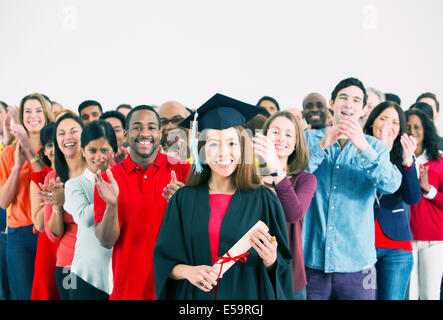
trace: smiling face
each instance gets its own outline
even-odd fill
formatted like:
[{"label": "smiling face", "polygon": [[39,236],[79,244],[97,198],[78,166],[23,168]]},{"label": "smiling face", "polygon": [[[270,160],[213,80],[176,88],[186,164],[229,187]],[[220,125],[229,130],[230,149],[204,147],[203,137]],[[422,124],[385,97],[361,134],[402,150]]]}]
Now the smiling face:
[{"label": "smiling face", "polygon": [[114,130],[116,137],[117,141],[117,145],[118,147],[122,146],[125,142],[126,140],[125,135],[125,131],[120,119],[112,117],[111,117],[104,119],[109,123],[110,123]]},{"label": "smiling face", "polygon": [[178,124],[189,115],[189,113],[184,106],[177,102],[168,102],[161,105],[158,112],[161,121],[162,139],[161,143],[165,147],[169,147],[175,143],[175,141],[168,138],[168,134],[178,127]]},{"label": "smiling face", "polygon": [[417,146],[421,146],[423,142],[424,134],[423,123],[422,125],[421,119],[416,115],[412,114],[408,116],[407,123],[407,130],[408,134],[413,136],[416,138],[417,142]]},{"label": "smiling face", "polygon": [[320,129],[326,127],[326,101],[321,95],[317,94],[310,94],[304,99],[303,104],[303,115],[309,125],[310,124],[313,129]]},{"label": "smiling face", "polygon": [[24,126],[29,133],[37,133],[41,131],[41,130],[46,124],[45,116],[43,108],[39,101],[35,99],[30,99],[24,102],[23,109],[23,122]]},{"label": "smiling face", "polygon": [[114,156],[114,153],[112,148],[108,141],[103,137],[89,142],[82,151],[89,170],[95,174],[99,169],[101,172],[105,172]]},{"label": "smiling face", "polygon": [[363,112],[363,107],[364,93],[359,87],[355,86],[351,86],[342,89],[338,92],[336,97],[334,101],[330,100],[330,106],[334,112],[334,116],[335,124],[339,124],[341,119],[346,118],[352,118],[358,120]]},{"label": "smiling face", "polygon": [[272,121],[267,132],[267,137],[274,143],[276,152],[279,158],[287,158],[291,155],[295,148],[296,140],[296,132],[295,127],[292,121],[285,117],[279,116]]},{"label": "smiling face", "polygon": [[390,131],[391,135],[389,135],[391,139],[389,146],[392,146],[399,133],[400,129],[400,121],[398,112],[393,107],[389,107],[382,112],[374,121],[373,126],[373,136],[378,139],[381,140],[382,135],[382,131],[384,128]]},{"label": "smiling face", "polygon": [[161,137],[161,133],[157,117],[154,112],[147,110],[139,110],[132,113],[127,134],[128,136],[128,141],[130,148],[130,154],[131,158],[136,164],[140,164],[148,159],[152,162],[156,158]]},{"label": "smiling face", "polygon": [[63,153],[66,158],[74,158],[80,154],[81,150],[80,141],[82,129],[79,123],[73,119],[67,118],[60,122],[56,130],[56,138],[59,149]]},{"label": "smiling face", "polygon": [[207,131],[207,135],[205,149],[206,162],[210,167],[212,175],[216,175],[225,178],[229,177],[237,168],[241,160],[241,148],[239,136],[235,128],[232,127],[224,130],[216,130],[212,129]]},{"label": "smiling face", "polygon": [[98,105],[91,105],[84,108],[80,111],[80,117],[84,124],[85,125],[92,121],[97,120],[99,119],[102,113]]}]

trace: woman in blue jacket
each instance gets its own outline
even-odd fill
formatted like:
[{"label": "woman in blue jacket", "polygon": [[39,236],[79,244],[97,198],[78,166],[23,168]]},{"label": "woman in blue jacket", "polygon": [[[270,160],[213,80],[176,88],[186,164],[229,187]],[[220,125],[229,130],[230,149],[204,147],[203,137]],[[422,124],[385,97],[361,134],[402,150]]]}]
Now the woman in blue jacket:
[{"label": "woman in blue jacket", "polygon": [[417,143],[415,138],[405,133],[405,118],[404,113],[398,104],[394,102],[387,101],[381,103],[373,109],[363,129],[365,133],[383,141],[390,150],[390,158],[392,163],[396,165],[402,174],[402,183],[399,189],[392,195],[377,195],[376,202],[374,206],[375,230],[375,243],[377,254],[376,268],[377,272],[377,300],[405,300],[409,279],[413,264],[412,247],[412,236],[409,226],[410,215],[409,206],[420,201],[421,194],[419,181],[415,165],[414,151]]}]

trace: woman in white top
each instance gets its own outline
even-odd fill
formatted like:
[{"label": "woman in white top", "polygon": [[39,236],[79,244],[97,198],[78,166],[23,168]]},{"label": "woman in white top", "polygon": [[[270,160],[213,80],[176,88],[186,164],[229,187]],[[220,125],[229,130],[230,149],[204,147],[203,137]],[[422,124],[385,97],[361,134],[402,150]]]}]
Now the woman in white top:
[{"label": "woman in white top", "polygon": [[67,181],[65,187],[65,200],[64,209],[72,214],[74,220],[78,226],[76,246],[71,268],[76,284],[70,287],[70,300],[107,300],[112,290],[112,273],[110,269],[112,250],[102,247],[95,235],[94,212],[93,202],[95,181],[94,176],[99,171],[106,171],[117,150],[117,144],[114,130],[110,124],[103,120],[97,120],[90,123],[83,128],[81,139],[82,152],[87,164],[86,168],[82,175]]}]

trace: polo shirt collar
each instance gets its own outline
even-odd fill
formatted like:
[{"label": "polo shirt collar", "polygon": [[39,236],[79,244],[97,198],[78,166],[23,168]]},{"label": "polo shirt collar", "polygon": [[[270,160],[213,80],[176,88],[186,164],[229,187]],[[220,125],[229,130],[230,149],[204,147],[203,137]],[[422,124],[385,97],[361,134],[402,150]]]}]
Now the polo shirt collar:
[{"label": "polo shirt collar", "polygon": [[[122,161],[122,165],[125,170],[128,174],[136,170],[139,165],[135,164],[128,154],[124,160]],[[167,159],[166,155],[159,151],[161,150],[159,148],[157,156],[155,160],[155,161],[151,164],[157,167],[161,167],[167,160]]]}]

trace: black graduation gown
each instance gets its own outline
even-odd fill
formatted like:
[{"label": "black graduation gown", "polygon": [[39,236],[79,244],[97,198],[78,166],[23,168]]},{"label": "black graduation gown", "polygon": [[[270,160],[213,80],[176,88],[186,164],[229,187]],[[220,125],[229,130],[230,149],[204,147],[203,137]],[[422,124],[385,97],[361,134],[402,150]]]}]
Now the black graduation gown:
[{"label": "black graduation gown", "polygon": [[[246,300],[293,299],[294,292],[291,265],[292,256],[288,244],[288,238],[284,213],[280,203],[276,195],[266,187],[262,186],[253,191],[237,191],[233,196],[221,224],[219,244],[219,256],[223,256],[258,220],[262,220],[269,228],[270,234],[276,237],[278,243],[275,269],[268,272],[256,251],[251,247],[246,262],[237,261],[217,282],[217,299],[223,300],[242,299]],[[193,266],[202,265],[212,265],[208,230],[210,213],[208,185],[204,185],[196,187],[183,187],[177,191],[169,201],[154,251],[154,269],[156,298],[161,299],[196,300],[214,300],[214,291],[205,292],[193,285],[187,280],[174,280],[168,277],[172,268],[179,263]]]}]

